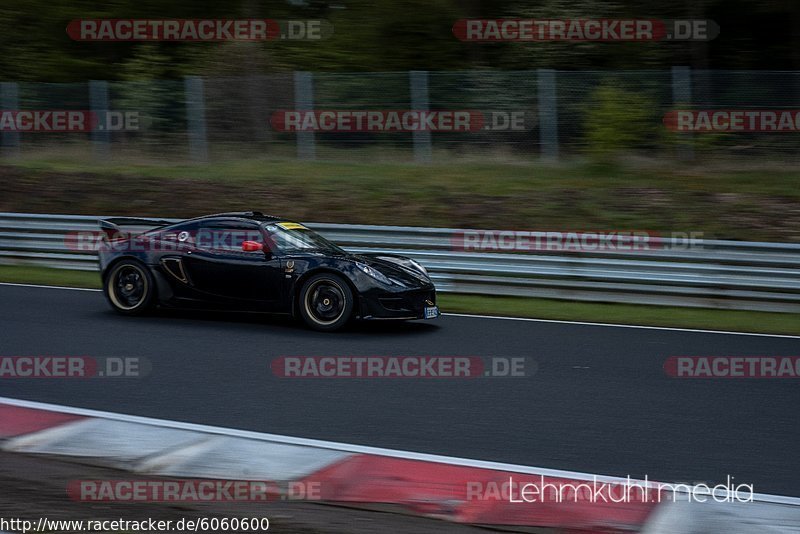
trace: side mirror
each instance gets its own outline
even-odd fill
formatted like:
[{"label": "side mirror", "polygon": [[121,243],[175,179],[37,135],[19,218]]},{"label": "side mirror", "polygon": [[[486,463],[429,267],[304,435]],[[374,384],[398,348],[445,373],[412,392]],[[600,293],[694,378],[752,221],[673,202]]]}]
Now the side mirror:
[{"label": "side mirror", "polygon": [[242,250],[245,252],[250,252],[265,251],[265,247],[262,243],[255,241],[244,241],[242,244]]}]

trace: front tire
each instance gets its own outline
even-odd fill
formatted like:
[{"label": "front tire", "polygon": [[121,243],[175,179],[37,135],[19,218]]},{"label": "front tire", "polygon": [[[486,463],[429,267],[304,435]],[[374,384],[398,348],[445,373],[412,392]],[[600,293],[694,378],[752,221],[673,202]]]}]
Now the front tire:
[{"label": "front tire", "polygon": [[155,303],[156,286],[154,278],[145,265],[135,260],[123,260],[112,266],[104,280],[104,293],[112,308],[119,313],[126,315],[141,315],[152,309]]},{"label": "front tire", "polygon": [[309,278],[303,285],[299,298],[299,307],[300,315],[308,326],[316,330],[330,332],[338,330],[344,326],[352,318],[354,307],[354,301],[353,294],[349,286],[343,278],[337,275],[329,273],[320,273]]}]

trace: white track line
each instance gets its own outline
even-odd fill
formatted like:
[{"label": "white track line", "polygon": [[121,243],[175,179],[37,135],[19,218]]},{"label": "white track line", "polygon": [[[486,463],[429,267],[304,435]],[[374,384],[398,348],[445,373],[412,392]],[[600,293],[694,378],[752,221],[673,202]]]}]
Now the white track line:
[{"label": "white track line", "polygon": [[102,291],[101,289],[85,288],[81,288],[65,286],[44,285],[30,284],[18,283],[0,282],[0,286],[24,287],[35,288],[51,289],[68,290],[81,291],[98,292]]},{"label": "white track line", "polygon": [[[359,454],[375,455],[401,459],[423,461],[474,468],[510,472],[516,474],[529,474],[584,481],[594,481],[612,483],[625,483],[628,479],[619,477],[502,463],[374,447],[242,430],[108,412],[9,398],[0,396],[0,404],[69,414],[139,424],[265,441],[328,449]],[[800,498],[765,494],[754,494],[754,501],[800,506]],[[652,485],[658,482],[648,481]]]},{"label": "white track line", "polygon": [[[608,323],[572,321],[529,318],[455,313],[442,313],[443,316],[499,320],[506,320],[547,323],[588,326],[622,328],[654,330],[699,333],[767,337],[794,339],[800,339],[800,335],[793,335],[713,330],[696,329],[673,327],[665,327],[642,325],[635,325]],[[23,287],[98,292],[102,292],[100,289],[79,288],[63,286],[57,286],[0,282],[0,286]]]},{"label": "white track line", "polygon": [[589,326],[642,329],[702,333],[752,336],[771,337],[795,339],[800,339],[800,335],[773,334],[716,330],[695,329],[674,327],[665,327],[642,325],[634,325],[607,323],[602,323],[575,321],[558,320],[527,318],[483,315],[452,313],[443,313],[442,315],[473,318],[524,321]]}]

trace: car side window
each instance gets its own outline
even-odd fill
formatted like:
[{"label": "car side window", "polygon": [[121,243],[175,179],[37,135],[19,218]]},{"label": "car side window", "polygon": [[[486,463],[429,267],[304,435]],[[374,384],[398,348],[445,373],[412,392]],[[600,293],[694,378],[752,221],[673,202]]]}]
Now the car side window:
[{"label": "car side window", "polygon": [[221,221],[202,224],[196,236],[196,248],[219,253],[255,254],[253,252],[243,252],[241,243],[248,241],[264,242],[263,234],[256,224],[250,224],[233,221]]}]

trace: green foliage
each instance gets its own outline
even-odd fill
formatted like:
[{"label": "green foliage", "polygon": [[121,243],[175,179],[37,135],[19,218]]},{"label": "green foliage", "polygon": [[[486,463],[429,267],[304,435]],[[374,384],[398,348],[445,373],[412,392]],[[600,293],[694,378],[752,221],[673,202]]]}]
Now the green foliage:
[{"label": "green foliage", "polygon": [[600,156],[612,155],[616,153],[646,148],[658,134],[660,124],[654,101],[644,94],[634,92],[606,83],[597,87],[593,92],[585,113],[586,119],[584,125],[588,153]]},{"label": "green foliage", "polygon": [[146,43],[137,48],[133,57],[123,64],[120,74],[123,81],[111,83],[113,106],[118,109],[137,111],[140,115],[143,127],[150,131],[176,130],[175,123],[183,119],[184,110],[183,93],[183,84],[179,81],[163,80],[173,67],[168,56],[161,53],[155,44]]},{"label": "green foliage", "polygon": [[[227,66],[226,75],[292,70],[351,72],[355,71],[460,70],[479,68],[526,70],[542,67],[566,70],[585,69],[664,69],[674,65],[691,65],[699,68],[800,69],[796,35],[792,31],[792,20],[796,19],[797,7],[786,0],[736,0],[732,7],[723,0],[698,0],[687,4],[642,0],[470,0],[240,0],[114,0],[110,2],[83,0],[56,2],[49,0],[3,0],[0,4],[0,77],[4,81],[81,82],[90,79],[118,80],[155,53],[170,60],[153,68],[154,77],[176,79],[187,73],[214,76]],[[460,18],[607,18],[716,19],[723,31],[712,43],[648,42],[608,43],[597,42],[463,43],[452,35],[452,25]],[[271,41],[233,50],[230,43],[73,42],[64,31],[71,20],[87,18],[227,18],[324,19],[335,27],[333,36],[323,41]],[[771,28],[770,35],[762,34],[764,28]]]}]

